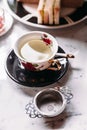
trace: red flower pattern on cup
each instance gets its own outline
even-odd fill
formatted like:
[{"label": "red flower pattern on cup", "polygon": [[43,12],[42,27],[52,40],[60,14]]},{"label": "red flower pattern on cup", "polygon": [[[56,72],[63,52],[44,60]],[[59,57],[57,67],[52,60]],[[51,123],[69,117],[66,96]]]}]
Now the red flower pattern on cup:
[{"label": "red flower pattern on cup", "polygon": [[35,71],[36,69],[33,64],[29,63],[26,63],[22,62],[22,65],[27,69],[31,71]]},{"label": "red flower pattern on cup", "polygon": [[48,45],[50,45],[52,42],[45,33],[44,35],[43,33],[42,40]]}]

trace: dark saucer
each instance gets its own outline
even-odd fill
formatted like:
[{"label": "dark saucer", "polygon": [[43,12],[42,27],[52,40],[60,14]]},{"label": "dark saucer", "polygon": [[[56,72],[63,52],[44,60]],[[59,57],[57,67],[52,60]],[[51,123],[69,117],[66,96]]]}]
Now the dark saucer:
[{"label": "dark saucer", "polygon": [[[6,62],[5,69],[9,77],[16,82],[22,85],[29,87],[41,87],[49,85],[57,81],[63,77],[66,72],[68,68],[68,60],[67,58],[65,64],[63,64],[61,70],[55,70],[57,71],[49,70],[45,70],[38,72],[29,71],[22,68],[21,68],[19,64],[20,64],[18,59],[15,54],[13,50],[12,50],[8,56]],[[61,53],[65,53],[63,49],[60,47],[59,46],[58,52]],[[60,56],[59,58],[61,58]]]}]

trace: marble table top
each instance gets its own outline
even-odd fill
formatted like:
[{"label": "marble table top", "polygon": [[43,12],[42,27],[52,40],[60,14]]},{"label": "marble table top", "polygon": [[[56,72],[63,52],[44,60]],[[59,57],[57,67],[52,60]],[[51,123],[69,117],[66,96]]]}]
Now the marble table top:
[{"label": "marble table top", "polygon": [[[69,27],[62,29],[57,29],[53,30],[33,28],[28,26],[28,27],[14,19],[14,22],[12,28],[4,35],[0,37],[0,130],[53,130],[87,130],[87,77],[87,57],[86,59],[87,53],[87,19],[80,23],[74,26]],[[57,39],[59,46],[63,48],[64,49],[66,53],[71,53],[75,55],[75,59],[69,59],[69,66],[67,71],[65,75],[58,81],[54,83],[47,86],[41,87],[27,87],[23,85],[21,85],[13,81],[7,74],[5,70],[5,67],[6,59],[8,55],[12,49],[15,41],[22,35],[30,31],[37,31],[35,30],[45,31],[53,35]],[[45,88],[50,87],[55,88],[53,87],[57,87],[60,86],[68,98],[68,102],[66,108],[62,114],[56,117],[52,118],[45,118],[38,114],[34,107],[32,102],[34,97],[37,92]]]}]

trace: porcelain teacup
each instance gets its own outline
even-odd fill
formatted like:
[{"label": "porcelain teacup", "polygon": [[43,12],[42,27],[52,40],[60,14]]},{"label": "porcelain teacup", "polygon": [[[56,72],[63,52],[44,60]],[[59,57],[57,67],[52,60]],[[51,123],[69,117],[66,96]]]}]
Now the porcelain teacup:
[{"label": "porcelain teacup", "polygon": [[29,70],[32,71],[39,71],[47,69],[51,64],[58,50],[58,44],[56,39],[50,34],[45,32],[39,31],[32,31],[24,35],[17,39],[17,40],[14,45],[14,51],[18,58],[21,64],[24,68]]}]

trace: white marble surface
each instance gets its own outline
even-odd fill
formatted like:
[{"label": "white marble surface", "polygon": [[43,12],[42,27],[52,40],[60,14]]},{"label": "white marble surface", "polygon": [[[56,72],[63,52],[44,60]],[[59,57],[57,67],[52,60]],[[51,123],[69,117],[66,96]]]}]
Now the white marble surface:
[{"label": "white marble surface", "polygon": [[0,39],[0,130],[52,130],[81,130],[87,130],[87,78],[87,57],[86,59],[87,53],[87,20],[86,20],[79,24],[78,25],[63,29],[55,30],[41,30],[51,33],[57,40],[59,44],[66,52],[66,53],[70,53],[75,54],[75,59],[69,59],[70,65],[69,63],[69,68],[67,72],[62,79],[52,85],[46,86],[47,87],[52,87],[56,86],[67,87],[72,91],[73,97],[69,104],[67,104],[66,110],[62,113],[60,117],[51,118],[51,119],[40,117],[42,118],[30,118],[28,114],[26,114],[25,106],[29,103],[34,96],[39,90],[44,88],[45,87],[40,88],[31,88],[20,85],[11,80],[7,75],[4,67],[6,58],[13,46],[15,41],[22,35],[26,33],[27,32],[34,30],[39,30],[41,29],[31,28],[33,27],[28,27],[22,24],[15,20],[14,19],[14,23],[12,27],[7,34],[3,35]]}]

